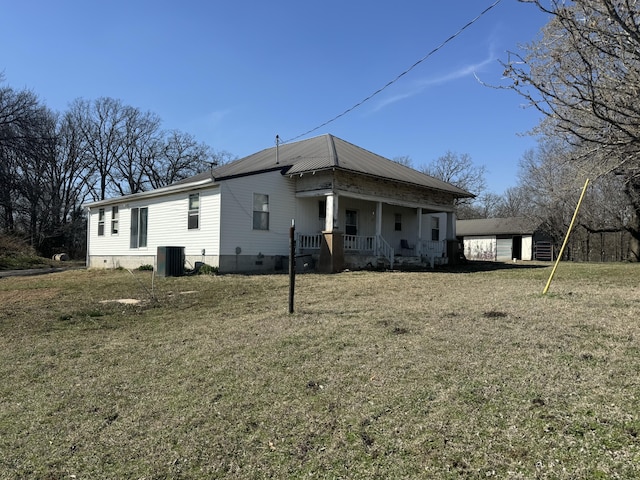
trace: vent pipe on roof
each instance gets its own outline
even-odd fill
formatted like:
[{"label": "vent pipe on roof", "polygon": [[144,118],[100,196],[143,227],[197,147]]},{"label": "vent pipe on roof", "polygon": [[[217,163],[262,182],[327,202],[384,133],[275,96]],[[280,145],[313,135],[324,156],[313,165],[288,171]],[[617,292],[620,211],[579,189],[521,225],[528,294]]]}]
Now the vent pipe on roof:
[{"label": "vent pipe on roof", "polygon": [[278,134],[277,134],[275,138],[276,148],[276,165],[280,164],[279,163],[279,148],[280,138]]}]

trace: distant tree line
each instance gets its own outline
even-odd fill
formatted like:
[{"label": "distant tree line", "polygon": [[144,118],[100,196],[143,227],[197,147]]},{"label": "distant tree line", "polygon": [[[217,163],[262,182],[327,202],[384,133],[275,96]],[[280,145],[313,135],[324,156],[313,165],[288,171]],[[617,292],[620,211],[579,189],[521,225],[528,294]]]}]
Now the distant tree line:
[{"label": "distant tree line", "polygon": [[232,158],[227,152],[217,152],[191,135],[177,130],[163,130],[161,119],[156,115],[125,104],[114,98],[101,98],[94,100],[77,99],[62,113],[54,112],[45,106],[32,91],[15,89],[6,84],[0,75],[0,233],[23,236],[41,255],[48,256],[61,249],[75,257],[84,255],[86,226],[82,203],[159,188],[188,177]]}]

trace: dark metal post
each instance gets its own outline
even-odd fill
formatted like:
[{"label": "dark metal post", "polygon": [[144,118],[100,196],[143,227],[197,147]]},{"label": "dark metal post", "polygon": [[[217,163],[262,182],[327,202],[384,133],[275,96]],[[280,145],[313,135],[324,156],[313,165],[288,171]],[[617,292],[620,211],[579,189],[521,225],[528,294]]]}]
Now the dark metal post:
[{"label": "dark metal post", "polygon": [[292,222],[289,233],[289,242],[290,246],[289,259],[289,313],[294,313],[294,302],[295,280],[295,222],[292,218]]}]

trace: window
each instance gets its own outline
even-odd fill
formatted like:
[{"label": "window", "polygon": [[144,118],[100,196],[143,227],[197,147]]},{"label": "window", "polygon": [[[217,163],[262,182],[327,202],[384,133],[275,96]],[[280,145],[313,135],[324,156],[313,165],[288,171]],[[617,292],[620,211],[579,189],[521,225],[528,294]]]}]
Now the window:
[{"label": "window", "polygon": [[131,208],[131,225],[130,248],[139,248],[147,246],[147,229],[148,209],[147,207],[140,208]]},{"label": "window", "polygon": [[346,210],[345,215],[346,213],[345,222],[345,234],[350,235],[357,235],[358,216],[358,212],[354,210]]},{"label": "window", "polygon": [[119,207],[117,206],[113,206],[112,208],[111,229],[111,234],[113,235],[117,235],[119,230]]},{"label": "window", "polygon": [[319,219],[325,219],[326,217],[326,200],[320,200],[318,203],[318,215]]},{"label": "window", "polygon": [[431,237],[432,241],[439,241],[440,236],[439,231],[439,225],[440,221],[439,217],[432,217],[431,220]]},{"label": "window", "polygon": [[401,231],[402,229],[402,218],[401,214],[395,214],[395,231]]},{"label": "window", "polygon": [[254,193],[253,198],[253,230],[269,230],[269,196],[265,194],[258,194]]},{"label": "window", "polygon": [[199,194],[195,194],[190,194],[188,202],[188,229],[199,229]]},{"label": "window", "polygon": [[103,236],[104,234],[105,222],[105,210],[104,208],[100,208],[98,212],[98,236]]}]

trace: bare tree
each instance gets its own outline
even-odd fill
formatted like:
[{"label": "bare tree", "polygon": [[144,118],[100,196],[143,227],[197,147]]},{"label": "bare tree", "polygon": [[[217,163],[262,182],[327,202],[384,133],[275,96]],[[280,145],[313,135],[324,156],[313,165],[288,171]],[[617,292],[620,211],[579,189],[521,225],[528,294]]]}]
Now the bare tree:
[{"label": "bare tree", "polygon": [[396,156],[391,160],[399,164],[406,166],[410,168],[413,168],[413,161],[409,155],[404,155],[400,156]]},{"label": "bare tree", "polygon": [[[486,183],[485,178],[486,170],[485,166],[478,166],[474,164],[469,154],[460,154],[448,151],[443,155],[422,168],[422,172],[429,175],[454,185],[476,195],[476,198],[467,198],[459,200],[457,214],[459,218],[464,219],[484,217],[488,214],[484,212],[486,205],[480,205],[480,199],[486,191]],[[487,202],[491,202],[492,198],[486,197]]]},{"label": "bare tree", "polygon": [[161,154],[162,144],[160,127],[161,121],[158,116],[150,112],[143,113],[139,109],[128,106],[124,108],[124,123],[121,134],[123,154],[119,157],[112,175],[113,185],[120,195],[135,193],[147,190],[150,186],[148,175],[153,168],[153,163]]},{"label": "bare tree", "polygon": [[[4,231],[13,231],[15,227],[15,218],[18,196],[17,189],[19,185],[18,160],[29,156],[32,150],[32,141],[36,135],[40,105],[35,93],[27,90],[16,90],[6,85],[0,85],[0,207],[2,211],[0,228]],[[5,79],[0,75],[0,83]]]},{"label": "bare tree", "polygon": [[571,147],[559,141],[543,138],[540,142],[537,149],[527,150],[520,161],[519,176],[520,193],[525,197],[530,206],[530,210],[527,216],[534,219],[557,243],[561,242],[572,217],[582,186],[573,164],[566,159],[570,157]]},{"label": "bare tree", "polygon": [[497,208],[496,217],[530,217],[534,213],[532,205],[527,195],[526,191],[523,187],[517,186],[507,189],[501,197],[501,201]]},{"label": "bare tree", "polygon": [[152,188],[158,188],[192,176],[209,169],[213,166],[223,164],[234,158],[230,153],[224,152],[215,153],[208,145],[198,142],[192,135],[175,130],[165,133],[164,140],[160,151],[154,162],[148,166],[148,178]]},{"label": "bare tree", "polygon": [[551,16],[543,31],[540,39],[523,47],[524,54],[511,53],[504,64],[505,74],[512,82],[509,87],[523,96],[546,117],[543,129],[554,133],[578,148],[572,161],[590,169],[589,175],[605,175],[611,171],[620,176],[623,189],[633,209],[633,219],[625,226],[631,235],[630,260],[640,261],[640,101],[640,19],[636,0],[577,0],[570,2],[559,0],[519,0],[525,3],[531,3]]},{"label": "bare tree", "polygon": [[167,185],[233,159],[228,152],[216,152],[190,135],[179,131],[164,132],[160,129],[161,121],[157,115],[137,109],[112,98],[101,98],[92,101],[77,99],[63,115],[56,114],[40,104],[35,94],[27,90],[19,91],[0,84],[0,232],[14,231],[27,235],[32,245],[42,253],[49,254],[52,248],[64,247],[70,253],[82,253],[85,225],[81,204],[88,199],[101,200],[110,195],[124,195]]},{"label": "bare tree", "polygon": [[70,110],[74,123],[74,128],[77,128],[83,145],[82,150],[89,164],[93,166],[94,176],[94,181],[89,183],[89,189],[94,200],[105,200],[112,184],[112,176],[124,153],[124,140],[125,108],[121,101],[115,99],[103,97],[93,101],[78,99],[72,103]]},{"label": "bare tree", "polygon": [[477,195],[483,194],[486,189],[486,179],[485,181],[486,169],[484,166],[478,166],[474,164],[469,154],[460,154],[448,151],[443,155],[430,163],[422,169],[423,173],[430,175]]}]

